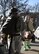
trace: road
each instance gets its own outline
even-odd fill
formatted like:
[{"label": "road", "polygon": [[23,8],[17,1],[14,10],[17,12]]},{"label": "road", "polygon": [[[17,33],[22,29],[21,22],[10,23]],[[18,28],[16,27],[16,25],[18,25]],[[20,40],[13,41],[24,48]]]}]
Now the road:
[{"label": "road", "polygon": [[[39,40],[36,39],[36,42],[35,43],[30,43],[31,46],[31,49],[27,51],[23,51],[22,54],[39,54]],[[6,49],[5,45],[0,45],[0,49],[1,49],[0,52],[1,52],[1,54],[3,54],[2,52],[4,52],[4,54],[8,54],[8,50]],[[2,51],[1,50],[2,50]]]},{"label": "road", "polygon": [[31,47],[31,49],[27,51],[23,51],[22,54],[39,54],[39,40],[36,39],[35,41],[37,42],[33,43],[30,43]]},{"label": "road", "polygon": [[31,49],[27,51],[22,52],[22,54],[39,54],[39,46],[31,46]]}]

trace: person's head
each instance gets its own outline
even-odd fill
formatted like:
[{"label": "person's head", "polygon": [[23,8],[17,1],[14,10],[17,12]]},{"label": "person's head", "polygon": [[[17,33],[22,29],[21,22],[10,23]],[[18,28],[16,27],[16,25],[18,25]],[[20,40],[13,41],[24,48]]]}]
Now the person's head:
[{"label": "person's head", "polygon": [[16,8],[12,8],[11,11],[10,15],[13,15],[11,14],[16,15],[19,13],[17,13],[18,9]]}]

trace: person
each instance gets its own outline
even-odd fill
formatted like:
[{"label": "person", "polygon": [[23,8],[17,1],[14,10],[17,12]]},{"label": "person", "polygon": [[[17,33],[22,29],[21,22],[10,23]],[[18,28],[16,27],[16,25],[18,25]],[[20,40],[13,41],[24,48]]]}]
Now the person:
[{"label": "person", "polygon": [[25,24],[25,29],[22,34],[22,39],[24,43],[24,48],[25,50],[29,50],[31,48],[30,45],[31,35],[31,31],[30,31],[28,26],[29,18],[28,14],[29,14],[28,12],[25,18],[26,18],[26,19],[24,23],[25,23],[24,26]]},{"label": "person", "polygon": [[24,49],[25,51],[31,49],[30,45],[31,33],[30,31],[23,31],[22,35],[22,39],[24,43]]},{"label": "person", "polygon": [[30,17],[28,23],[28,29],[31,31],[32,37],[31,36],[32,42],[35,42],[35,35],[33,34],[35,30],[34,23],[33,19],[34,20],[32,17]]},{"label": "person", "polygon": [[[35,35],[33,34],[35,30],[33,23],[33,18],[30,17],[29,14],[28,12],[26,16],[27,16],[25,23],[25,29],[24,33],[29,35],[27,35],[28,37],[29,38],[24,37],[26,38],[23,38],[25,47],[26,50],[31,48],[30,45],[30,41],[32,38],[32,42],[35,42]],[[26,35],[25,34],[25,36],[26,36]]]},{"label": "person", "polygon": [[4,37],[6,37],[5,41],[7,38],[8,33],[9,34],[11,38],[11,40],[9,50],[9,54],[20,54],[21,44],[21,37],[20,33],[24,30],[22,26],[23,26],[23,21],[21,17],[19,16],[17,12],[19,10],[16,8],[12,8],[11,10],[10,17],[11,15],[11,20],[3,27],[6,27],[2,29],[2,31],[6,36]]}]

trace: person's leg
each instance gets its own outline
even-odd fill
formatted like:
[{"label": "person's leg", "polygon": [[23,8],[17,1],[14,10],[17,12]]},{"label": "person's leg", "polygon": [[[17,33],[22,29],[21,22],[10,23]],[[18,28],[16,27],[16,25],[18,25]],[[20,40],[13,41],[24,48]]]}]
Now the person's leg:
[{"label": "person's leg", "polygon": [[5,37],[3,39],[3,44],[7,44],[7,36],[9,35],[5,34]]},{"label": "person's leg", "polygon": [[25,46],[23,47],[25,47],[25,51],[29,49],[28,45],[28,41],[26,41],[24,42]]},{"label": "person's leg", "polygon": [[35,35],[33,33],[32,37],[32,41],[30,42],[35,42]]},{"label": "person's leg", "polygon": [[7,40],[7,46],[9,50],[10,44],[10,39],[11,41],[10,35],[8,35]]},{"label": "person's leg", "polygon": [[9,53],[7,54],[14,54],[13,43],[13,35],[9,35],[11,36],[11,40],[9,49]]},{"label": "person's leg", "polygon": [[27,44],[29,49],[31,48],[30,45],[30,41],[29,39]]},{"label": "person's leg", "polygon": [[15,39],[15,47],[16,53],[14,54],[20,54],[21,46],[21,37],[20,36],[16,36]]}]

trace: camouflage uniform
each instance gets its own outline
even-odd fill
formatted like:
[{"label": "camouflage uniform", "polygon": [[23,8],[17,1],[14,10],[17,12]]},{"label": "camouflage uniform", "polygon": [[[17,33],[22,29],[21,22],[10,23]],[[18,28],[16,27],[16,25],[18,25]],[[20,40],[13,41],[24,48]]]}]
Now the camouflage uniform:
[{"label": "camouflage uniform", "polygon": [[3,34],[4,32],[7,36],[9,34],[11,38],[11,41],[9,50],[9,54],[19,53],[18,54],[20,53],[21,43],[21,35],[20,34],[23,30],[23,21],[21,17],[19,16],[18,15],[17,11],[19,11],[15,8],[14,7],[11,11],[10,16],[11,16],[11,20],[4,26],[6,28],[3,28],[2,32],[3,30]]}]

